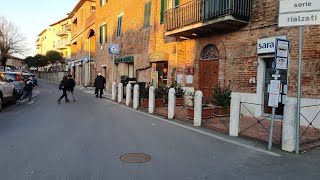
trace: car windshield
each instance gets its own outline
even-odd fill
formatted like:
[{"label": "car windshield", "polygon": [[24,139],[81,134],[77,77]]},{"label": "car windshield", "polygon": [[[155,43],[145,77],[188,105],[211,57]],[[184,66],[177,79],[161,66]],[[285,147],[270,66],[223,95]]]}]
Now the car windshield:
[{"label": "car windshield", "polygon": [[8,73],[6,74],[5,75],[6,79],[14,81],[21,81],[21,79],[22,79],[20,74],[12,74]]}]

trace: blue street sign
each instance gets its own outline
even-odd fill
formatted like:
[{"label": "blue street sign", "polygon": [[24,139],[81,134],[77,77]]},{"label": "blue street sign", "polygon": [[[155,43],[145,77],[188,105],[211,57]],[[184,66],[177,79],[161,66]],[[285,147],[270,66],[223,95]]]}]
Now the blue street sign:
[{"label": "blue street sign", "polygon": [[83,62],[85,63],[89,61],[89,58],[88,57],[84,57]]},{"label": "blue street sign", "polygon": [[110,44],[108,48],[109,55],[110,54],[119,54],[119,44]]}]

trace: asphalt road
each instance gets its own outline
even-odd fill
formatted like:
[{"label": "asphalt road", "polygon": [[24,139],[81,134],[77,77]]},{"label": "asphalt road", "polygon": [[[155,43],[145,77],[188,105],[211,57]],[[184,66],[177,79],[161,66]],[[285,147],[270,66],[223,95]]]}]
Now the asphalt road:
[{"label": "asphalt road", "polygon": [[[219,139],[170,123],[127,109],[103,99],[96,99],[92,94],[76,91],[78,101],[67,104],[63,102],[59,105],[56,101],[60,93],[57,89],[58,85],[45,83],[40,81],[38,88],[40,93],[34,100],[34,104],[28,106],[27,102],[6,109],[0,113],[0,179],[7,180],[155,180],[181,180],[224,179],[318,179],[320,175],[319,167],[320,163],[320,153],[317,149],[309,153],[297,156],[293,154],[283,153],[279,156],[275,156],[249,148],[224,141],[224,135]],[[136,164],[123,162],[118,159],[121,155],[132,152],[149,154],[152,158],[149,162]]]}]

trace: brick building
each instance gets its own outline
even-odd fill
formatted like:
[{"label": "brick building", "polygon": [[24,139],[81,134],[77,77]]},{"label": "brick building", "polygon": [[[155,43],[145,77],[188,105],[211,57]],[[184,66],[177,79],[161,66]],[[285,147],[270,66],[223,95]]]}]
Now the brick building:
[{"label": "brick building", "polygon": [[71,59],[73,60],[68,63],[71,73],[75,78],[77,84],[84,86],[90,86],[93,84],[92,80],[95,74],[94,68],[96,47],[96,32],[95,28],[96,16],[95,17],[96,5],[95,0],[80,0],[73,9],[70,13],[68,17],[71,21]]}]

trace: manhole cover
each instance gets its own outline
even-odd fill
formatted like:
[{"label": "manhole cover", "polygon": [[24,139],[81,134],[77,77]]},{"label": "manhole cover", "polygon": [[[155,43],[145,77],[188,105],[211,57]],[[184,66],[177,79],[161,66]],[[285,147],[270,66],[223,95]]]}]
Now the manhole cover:
[{"label": "manhole cover", "polygon": [[121,156],[120,155],[120,160],[124,162],[131,163],[142,163],[147,162],[151,160],[151,156],[148,155],[143,153],[127,153],[129,154],[125,154]]}]

